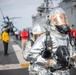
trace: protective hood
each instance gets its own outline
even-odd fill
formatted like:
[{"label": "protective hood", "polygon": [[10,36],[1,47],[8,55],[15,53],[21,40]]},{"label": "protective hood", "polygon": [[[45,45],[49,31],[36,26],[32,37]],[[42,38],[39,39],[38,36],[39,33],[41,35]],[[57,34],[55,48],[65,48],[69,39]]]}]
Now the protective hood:
[{"label": "protective hood", "polygon": [[[58,7],[53,9],[52,9],[50,13],[49,14],[50,26],[51,24],[50,28],[51,30],[57,33],[61,33],[62,34],[67,31],[69,30],[69,25],[66,13],[65,12],[62,8]],[[63,33],[59,32],[62,30],[63,30]],[[60,31],[60,26],[62,29]],[[59,29],[58,30],[58,28],[59,28]],[[67,28],[68,28],[68,29],[67,30]]]},{"label": "protective hood", "polygon": [[34,34],[40,34],[46,32],[46,31],[43,27],[38,24],[37,24],[33,27],[32,32]]}]

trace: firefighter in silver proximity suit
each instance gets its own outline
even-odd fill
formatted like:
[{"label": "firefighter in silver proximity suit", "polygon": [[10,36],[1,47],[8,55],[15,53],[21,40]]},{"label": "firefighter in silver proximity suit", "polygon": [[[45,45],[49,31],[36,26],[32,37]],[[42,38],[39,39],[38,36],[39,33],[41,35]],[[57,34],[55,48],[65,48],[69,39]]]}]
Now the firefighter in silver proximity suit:
[{"label": "firefighter in silver proximity suit", "polygon": [[[52,39],[48,41],[52,42],[50,43],[51,45],[46,48],[46,46],[48,43],[46,45],[46,36],[47,38],[46,34],[41,35],[36,41],[32,47],[30,51],[30,53],[28,57],[32,59],[30,59],[32,62],[32,64],[30,64],[29,71],[30,75],[70,75],[69,73],[69,69],[73,63],[71,62],[71,58],[75,56],[76,55],[72,49],[72,48],[68,40],[69,40],[69,38],[67,34],[67,32],[71,31],[70,30],[68,20],[66,14],[62,8],[58,7],[56,8],[55,8],[51,11],[49,15],[50,24],[49,28],[50,26],[50,34],[49,38],[50,38]],[[49,56],[50,53],[50,58]],[[46,58],[49,57],[48,59]]]},{"label": "firefighter in silver proximity suit", "polygon": [[46,31],[42,26],[41,27],[39,23],[36,23],[34,27],[33,26],[31,33],[32,31],[32,34],[29,40],[26,44],[25,51],[24,49],[23,56],[26,61],[27,59],[28,61],[28,58],[29,52],[36,39]]}]

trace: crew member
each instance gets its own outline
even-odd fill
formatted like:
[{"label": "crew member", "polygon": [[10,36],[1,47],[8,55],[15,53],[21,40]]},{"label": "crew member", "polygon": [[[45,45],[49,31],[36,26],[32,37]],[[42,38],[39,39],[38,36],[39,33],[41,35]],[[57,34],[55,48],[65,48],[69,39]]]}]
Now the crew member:
[{"label": "crew member", "polygon": [[22,32],[21,31],[21,35],[22,45],[22,51],[26,50],[25,49],[26,44],[28,40],[28,33],[24,28]]},{"label": "crew member", "polygon": [[37,38],[46,32],[46,30],[41,26],[39,26],[41,25],[37,23],[36,25],[35,23],[35,25],[32,29],[31,33],[29,34],[31,34],[29,39],[27,43],[26,44],[25,51],[24,49],[23,55],[24,59],[28,60],[28,58],[29,52]]},{"label": "crew member", "polygon": [[4,30],[2,34],[2,38],[4,47],[4,55],[7,56],[8,54],[8,49],[9,39],[9,35],[7,31],[7,28],[4,28]]}]

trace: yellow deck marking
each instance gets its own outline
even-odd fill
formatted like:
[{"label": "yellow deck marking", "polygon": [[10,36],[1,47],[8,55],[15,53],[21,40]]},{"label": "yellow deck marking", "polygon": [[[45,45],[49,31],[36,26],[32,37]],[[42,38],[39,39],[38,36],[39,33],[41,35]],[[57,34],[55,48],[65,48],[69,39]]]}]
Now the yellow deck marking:
[{"label": "yellow deck marking", "polygon": [[21,64],[21,67],[24,68],[28,68],[30,64]]}]

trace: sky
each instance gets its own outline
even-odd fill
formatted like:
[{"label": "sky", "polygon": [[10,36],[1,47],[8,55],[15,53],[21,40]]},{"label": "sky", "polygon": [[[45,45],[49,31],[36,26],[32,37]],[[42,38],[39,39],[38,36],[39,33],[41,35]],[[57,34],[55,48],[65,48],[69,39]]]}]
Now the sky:
[{"label": "sky", "polygon": [[[15,27],[16,27],[20,30],[24,29],[22,28],[32,27],[32,16],[37,14],[37,7],[41,5],[41,2],[42,4],[44,0],[0,0],[0,25],[3,24],[3,17],[1,11],[2,9],[4,16],[4,17],[9,16],[9,18],[16,17],[20,17],[15,19],[14,19],[13,23]],[[0,28],[1,30],[1,25]]]},{"label": "sky", "polygon": [[[16,17],[20,17],[15,19],[14,18],[13,25],[19,29],[20,30],[24,29],[22,28],[32,27],[32,16],[37,14],[37,7],[41,5],[44,1],[45,0],[0,0],[0,31],[2,27],[1,25],[3,24],[3,17],[1,11],[2,10],[4,17],[8,16],[9,18]],[[51,0],[56,2],[54,2],[55,4],[53,5],[56,5],[57,2],[62,0]]]}]

